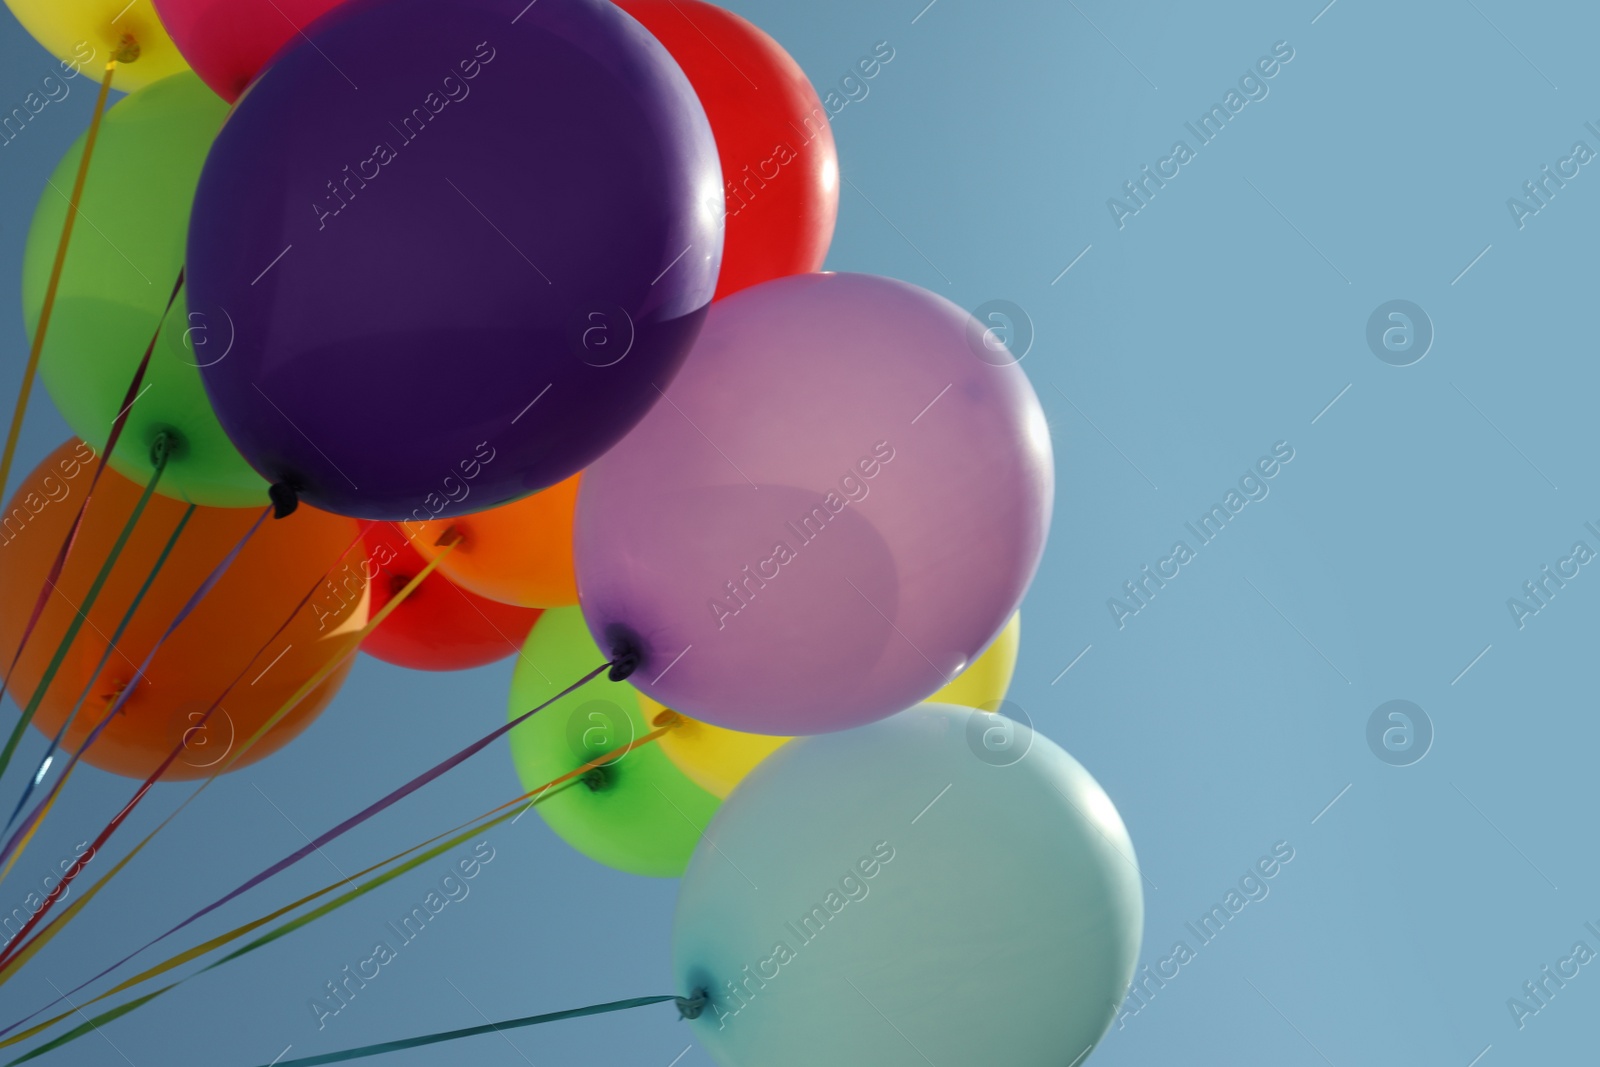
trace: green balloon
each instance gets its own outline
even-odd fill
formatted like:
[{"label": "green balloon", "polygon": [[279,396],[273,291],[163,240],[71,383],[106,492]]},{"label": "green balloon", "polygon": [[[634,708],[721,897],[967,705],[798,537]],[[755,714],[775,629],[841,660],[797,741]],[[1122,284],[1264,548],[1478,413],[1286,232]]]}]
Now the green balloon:
[{"label": "green balloon", "polygon": [[[184,258],[188,218],[202,165],[229,107],[191,72],[160,80],[126,97],[105,113],[86,180],[40,362],[40,377],[72,430],[98,448],[103,446],[133,375],[161,319]],[[180,296],[166,322],[111,464],[122,474],[141,483],[151,475],[150,449],[161,431],[167,431],[175,444],[158,492],[203,505],[229,507],[257,506],[267,502],[267,484],[236,451],[217,421],[201,382],[198,365],[221,358],[230,340],[229,322],[191,322]],[[82,136],[57,166],[34,214],[26,246],[23,273],[23,306],[30,337],[38,321],[84,143]]]},{"label": "green balloon", "polygon": [[[583,854],[617,870],[656,877],[680,877],[720,801],[687,778],[656,745],[647,743],[540,801],[535,809],[558,835]],[[525,789],[533,790],[651,731],[642,715],[635,690],[625,682],[611,682],[603,675],[540,711],[509,734],[512,757]],[[545,610],[528,637],[514,673],[508,708],[512,719],[547,700],[608,659],[592,639],[578,606]]]}]

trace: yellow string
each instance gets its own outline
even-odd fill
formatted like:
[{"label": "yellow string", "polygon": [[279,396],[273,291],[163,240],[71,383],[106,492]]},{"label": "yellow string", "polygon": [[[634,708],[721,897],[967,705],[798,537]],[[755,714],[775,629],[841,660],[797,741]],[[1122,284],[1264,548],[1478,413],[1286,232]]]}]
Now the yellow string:
[{"label": "yellow string", "polygon": [[9,476],[52,312],[82,193],[117,62],[114,58],[107,63],[89,126],[47,286],[3,452],[0,456],[0,492],[4,489]]},{"label": "yellow string", "polygon": [[33,836],[50,812],[76,767],[69,765],[59,788],[50,796],[38,816],[19,840],[3,869],[0,869],[0,882],[5,879]]}]

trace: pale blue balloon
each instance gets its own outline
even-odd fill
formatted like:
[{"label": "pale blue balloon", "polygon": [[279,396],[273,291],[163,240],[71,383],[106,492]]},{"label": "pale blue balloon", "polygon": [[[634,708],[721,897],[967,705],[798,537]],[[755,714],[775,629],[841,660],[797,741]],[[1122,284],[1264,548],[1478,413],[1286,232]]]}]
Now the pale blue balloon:
[{"label": "pale blue balloon", "polygon": [[680,994],[703,989],[711,1002],[690,1026],[723,1067],[974,1067],[1069,1067],[1103,1037],[1131,980],[1141,939],[1143,900],[1134,852],[1122,820],[1103,789],[1073,758],[1044,736],[989,712],[946,705],[924,705],[858,729],[795,739],[761,764],[727,797],[697,848],[682,881],[673,932],[673,969]]}]

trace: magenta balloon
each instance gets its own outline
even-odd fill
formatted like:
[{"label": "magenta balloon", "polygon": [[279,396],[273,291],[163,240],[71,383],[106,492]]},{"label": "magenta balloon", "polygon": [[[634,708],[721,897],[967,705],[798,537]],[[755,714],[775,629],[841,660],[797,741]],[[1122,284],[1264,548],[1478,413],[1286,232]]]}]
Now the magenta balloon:
[{"label": "magenta balloon", "polygon": [[581,482],[575,532],[577,578],[584,617],[603,649],[631,642],[642,659],[629,681],[658,701],[697,719],[752,733],[811,734],[848,728],[894,714],[929,696],[982,651],[1015,610],[1037,566],[1048,532],[1054,468],[1043,409],[1016,364],[999,361],[976,319],[943,297],[899,281],[860,274],[807,274],[769,281],[715,302],[682,370],[644,421],[586,472]]},{"label": "magenta balloon", "polygon": [[162,24],[190,66],[212,90],[230,103],[235,103],[249,83],[282,46],[303,36],[305,29],[319,17],[338,5],[343,0],[152,0]]}]

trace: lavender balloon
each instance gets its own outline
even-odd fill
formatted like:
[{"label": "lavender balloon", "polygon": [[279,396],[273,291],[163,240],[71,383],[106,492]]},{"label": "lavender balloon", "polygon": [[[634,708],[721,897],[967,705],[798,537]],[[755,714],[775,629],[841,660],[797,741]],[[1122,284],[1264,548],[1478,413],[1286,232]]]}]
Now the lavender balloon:
[{"label": "lavender balloon", "polygon": [[233,443],[259,473],[327,511],[392,520],[428,519],[488,508],[553,484],[586,466],[634,426],[684,359],[714,291],[721,255],[721,173],[710,128],[693,89],[666,50],[633,19],[605,0],[350,0],[317,21],[285,48],[242,96],[210,150],[193,207],[187,255],[190,319],[227,351],[197,360],[215,412]]},{"label": "lavender balloon", "polygon": [[688,360],[659,403],[629,435],[586,472],[580,490],[575,533],[577,575],[583,614],[602,648],[632,647],[642,659],[629,681],[666,706],[724,727],[769,734],[813,734],[857,726],[903,710],[937,690],[981,652],[1014,612],[1038,564],[1048,529],[1054,479],[1048,432],[1038,398],[1016,364],[999,361],[977,321],[950,301],[904,282],[858,274],[809,274],[772,280],[714,303]]}]

